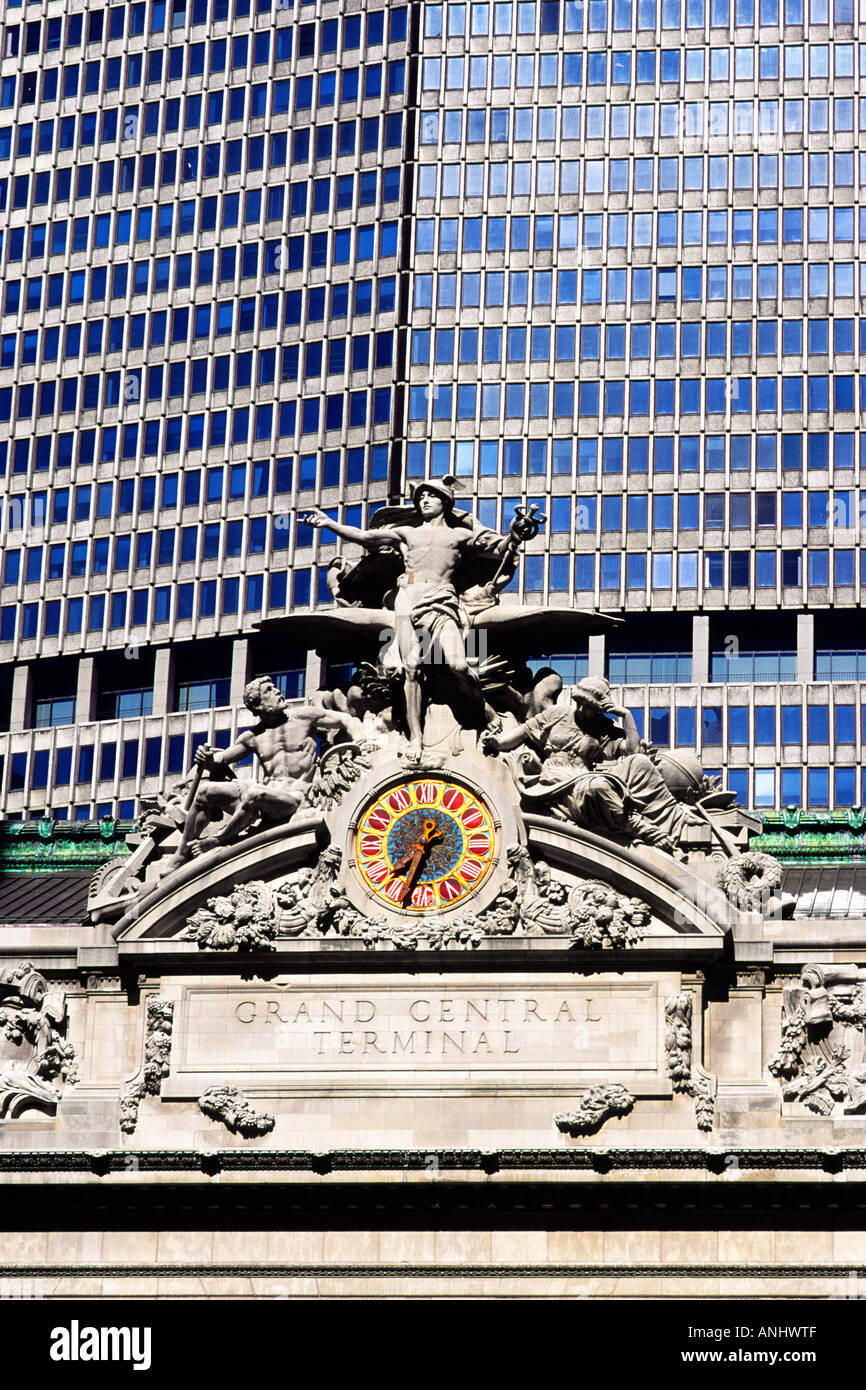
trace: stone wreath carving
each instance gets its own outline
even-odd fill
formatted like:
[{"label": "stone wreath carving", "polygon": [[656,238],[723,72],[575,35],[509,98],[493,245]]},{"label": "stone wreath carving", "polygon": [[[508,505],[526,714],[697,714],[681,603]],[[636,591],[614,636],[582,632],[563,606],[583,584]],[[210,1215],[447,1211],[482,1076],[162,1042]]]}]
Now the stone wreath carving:
[{"label": "stone wreath carving", "polygon": [[272,1115],[254,1110],[245,1096],[236,1087],[214,1086],[207,1089],[198,1100],[198,1108],[206,1117],[223,1124],[233,1134],[239,1134],[245,1138],[257,1137],[271,1132],[275,1125],[275,1119]]},{"label": "stone wreath carving", "polygon": [[553,1117],[559,1130],[574,1137],[596,1133],[607,1120],[615,1116],[621,1117],[629,1113],[634,1107],[635,1099],[625,1087],[618,1083],[593,1085],[583,1094],[575,1111],[559,1113]]},{"label": "stone wreath carving", "polygon": [[0,1119],[17,1118],[29,1108],[53,1113],[61,1097],[61,1084],[73,1085],[78,1078],[74,1049],[60,1031],[66,1020],[65,994],[59,990],[52,990],[43,976],[28,961],[0,970]]},{"label": "stone wreath carving", "polygon": [[765,910],[781,888],[782,878],[781,864],[770,855],[757,851],[750,851],[731,857],[719,871],[718,880],[729,901],[741,911]]},{"label": "stone wreath carving", "polygon": [[121,1098],[119,1123],[122,1133],[133,1133],[136,1129],[141,1101],[145,1095],[159,1095],[163,1079],[169,1075],[174,1003],[160,996],[152,995],[147,998],[143,1072],[140,1080],[128,1088]]},{"label": "stone wreath carving", "polygon": [[797,983],[786,986],[783,991],[782,1035],[779,1048],[769,1063],[770,1074],[783,1082],[782,1097],[789,1101],[799,1101],[816,1114],[828,1116],[840,1102],[844,1114],[866,1114],[866,969],[855,965],[806,966]]},{"label": "stone wreath carving", "polygon": [[667,1000],[665,1006],[665,1040],[667,1072],[672,1081],[674,1092],[691,1096],[695,1103],[696,1124],[700,1131],[709,1132],[713,1129],[717,1080],[693,1061],[693,996],[687,990]]}]

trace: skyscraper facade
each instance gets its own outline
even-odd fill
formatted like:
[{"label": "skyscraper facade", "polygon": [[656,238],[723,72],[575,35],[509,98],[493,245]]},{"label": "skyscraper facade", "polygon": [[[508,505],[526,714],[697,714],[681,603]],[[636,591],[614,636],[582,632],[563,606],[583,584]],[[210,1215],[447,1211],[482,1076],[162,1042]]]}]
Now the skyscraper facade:
[{"label": "skyscraper facade", "polygon": [[517,502],[540,502],[547,531],[528,547],[512,590],[522,601],[605,609],[627,622],[583,649],[547,653],[567,679],[606,673],[655,744],[692,751],[753,807],[849,808],[866,800],[862,756],[866,640],[860,619],[859,236],[861,50],[852,0],[616,0],[380,5],[351,0],[263,5],[262,0],[174,0],[103,7],[47,0],[4,7],[0,98],[0,195],[3,199],[3,318],[0,327],[0,450],[5,468],[0,646],[3,794],[10,815],[131,816],[139,799],[188,766],[197,744],[231,739],[245,679],[267,668],[292,696],[323,675],[315,657],[286,649],[264,619],[332,602],[326,574],[334,543],[300,519],[313,503],[352,525],[423,477],[455,473],[483,523],[507,528]]}]

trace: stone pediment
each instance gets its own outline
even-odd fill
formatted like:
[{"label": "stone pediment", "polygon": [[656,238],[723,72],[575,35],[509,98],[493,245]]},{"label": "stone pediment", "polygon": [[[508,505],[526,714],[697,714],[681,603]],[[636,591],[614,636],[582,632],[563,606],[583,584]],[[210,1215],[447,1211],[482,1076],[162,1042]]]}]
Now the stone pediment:
[{"label": "stone pediment", "polygon": [[384,949],[471,951],[576,951],[598,955],[600,967],[625,954],[721,953],[730,916],[729,903],[711,876],[650,848],[615,844],[587,830],[545,816],[493,817],[494,860],[487,880],[469,902],[436,912],[434,919],[389,909],[370,890],[359,873],[358,828],[379,777],[367,778],[352,803],[331,816],[302,816],[287,827],[273,827],[215,855],[195,859],[134,904],[114,928],[121,957],[165,951],[195,956],[200,965],[239,954],[274,957]]}]

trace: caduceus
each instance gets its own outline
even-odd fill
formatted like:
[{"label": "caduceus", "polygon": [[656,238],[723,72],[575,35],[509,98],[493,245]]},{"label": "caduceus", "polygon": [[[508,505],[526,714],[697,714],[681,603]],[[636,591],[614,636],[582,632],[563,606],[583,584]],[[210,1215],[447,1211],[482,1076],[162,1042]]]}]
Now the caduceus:
[{"label": "caduceus", "polygon": [[533,540],[547,519],[546,514],[542,513],[537,503],[533,503],[527,508],[520,504],[516,505],[514,518],[509,529],[508,543],[495,574],[490,582],[490,587],[494,589],[498,587],[504,575],[513,567],[516,555],[521,545]]}]

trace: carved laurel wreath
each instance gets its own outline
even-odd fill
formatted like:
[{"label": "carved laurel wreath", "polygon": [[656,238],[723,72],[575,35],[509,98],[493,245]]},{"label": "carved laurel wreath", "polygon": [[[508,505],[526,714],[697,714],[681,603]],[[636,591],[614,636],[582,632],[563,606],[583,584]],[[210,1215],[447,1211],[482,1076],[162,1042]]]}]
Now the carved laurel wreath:
[{"label": "carved laurel wreath", "polygon": [[781,887],[782,871],[780,863],[770,855],[757,851],[750,851],[730,858],[719,871],[718,879],[729,900],[741,906],[757,907]]}]

